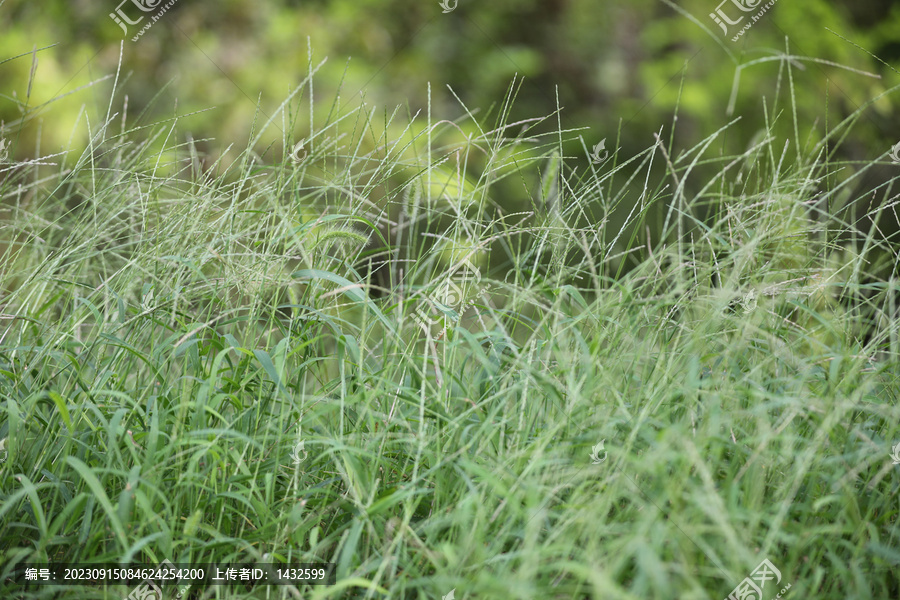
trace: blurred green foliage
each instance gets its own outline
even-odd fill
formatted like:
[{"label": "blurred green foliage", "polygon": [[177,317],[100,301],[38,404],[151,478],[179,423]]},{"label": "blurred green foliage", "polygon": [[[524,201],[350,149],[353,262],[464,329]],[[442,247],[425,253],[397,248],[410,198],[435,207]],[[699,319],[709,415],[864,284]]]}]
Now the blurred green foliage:
[{"label": "blurred green foliage", "polygon": [[[619,119],[631,121],[628,135],[640,138],[668,122],[680,92],[682,100],[681,116],[702,123],[725,120],[735,66],[788,51],[884,75],[891,71],[836,34],[900,67],[900,35],[894,26],[900,18],[900,5],[882,0],[861,0],[845,7],[821,0],[781,1],[737,43],[717,38],[720,32],[709,16],[715,0],[687,0],[678,4],[696,23],[659,0],[500,0],[490,3],[460,2],[456,11],[443,15],[438,3],[407,0],[319,1],[180,0],[136,42],[124,41],[123,72],[132,74],[125,89],[133,109],[143,109],[161,86],[174,81],[156,107],[157,115],[171,114],[177,97],[179,114],[215,105],[218,110],[190,121],[195,134],[238,135],[261,95],[263,110],[273,108],[307,73],[307,36],[313,51],[313,64],[327,55],[329,63],[322,71],[320,101],[330,104],[342,78],[345,103],[362,90],[373,104],[408,103],[413,110],[426,104],[426,82],[431,80],[438,104],[435,113],[462,112],[443,86],[451,85],[470,108],[486,109],[500,100],[514,72],[529,80],[517,103],[522,115],[546,114],[554,109],[556,84],[568,124],[612,130]],[[116,8],[115,0],[99,2],[50,0],[39,4],[9,1],[0,6],[3,24],[0,52],[6,58],[54,43],[59,45],[41,53],[32,107],[115,69],[122,31],[109,16]],[[806,64],[806,71],[796,73],[798,108],[807,117],[824,117],[826,83],[837,107],[861,105],[885,88],[885,82],[832,66]],[[781,64],[773,61],[745,69],[734,114],[758,114],[760,101]],[[7,123],[19,117],[13,90],[21,103],[31,61],[26,56],[0,67],[1,115]],[[876,111],[883,117],[896,119],[895,103],[883,102]],[[127,15],[143,15],[129,1],[119,5]],[[96,91],[91,99],[101,107],[108,98]],[[679,75],[687,63],[682,90]]]},{"label": "blurred green foliage", "polygon": [[[118,8],[133,18],[143,14],[129,1],[48,0],[39,4],[7,1],[0,6],[0,58],[24,55],[0,64],[0,117],[14,154],[20,158],[69,150],[77,157],[108,114],[147,124],[170,119],[169,144],[184,143],[188,133],[208,165],[231,144],[241,149],[290,93],[315,72],[288,110],[299,114],[297,131],[279,131],[288,120],[279,117],[257,146],[265,160],[282,161],[285,147],[306,138],[363,99],[390,137],[398,138],[408,115],[430,110],[433,120],[460,119],[471,109],[483,127],[493,123],[513,76],[525,77],[508,121],[563,112],[536,130],[580,129],[563,145],[570,164],[588,162],[587,150],[606,137],[608,148],[626,158],[654,143],[653,132],[674,136],[675,149],[690,147],[740,116],[724,138],[723,154],[743,152],[763,131],[807,145],[820,141],[837,122],[897,83],[900,66],[900,6],[887,0],[861,0],[846,6],[819,0],[781,0],[736,43],[723,36],[708,14],[716,9],[715,0],[498,0],[489,4],[461,0],[454,11],[443,14],[438,1],[388,0],[278,0],[259,4],[245,0],[180,0],[134,43],[109,16]],[[877,100],[840,150],[842,159],[867,161],[884,154],[900,137],[896,95]],[[837,176],[844,179],[855,173],[852,163]],[[794,143],[787,155],[795,158],[801,153]],[[403,109],[392,122],[390,114],[398,104]],[[463,131],[474,132],[474,123],[463,123]],[[131,36],[149,19],[128,29]]]}]

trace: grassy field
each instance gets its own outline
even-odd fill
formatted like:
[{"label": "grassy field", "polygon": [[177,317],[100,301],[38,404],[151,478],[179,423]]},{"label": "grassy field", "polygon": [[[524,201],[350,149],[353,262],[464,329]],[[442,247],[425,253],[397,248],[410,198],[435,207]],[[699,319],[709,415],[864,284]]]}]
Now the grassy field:
[{"label": "grassy field", "polygon": [[[200,155],[173,122],[126,124],[111,101],[106,122],[90,123],[92,144],[86,151],[1,164],[0,353],[0,576],[18,562],[326,562],[335,565],[336,586],[178,589],[189,598],[338,598],[701,599],[726,597],[747,579],[762,583],[765,598],[898,598],[900,468],[890,456],[900,437],[900,327],[895,243],[877,225],[897,220],[892,186],[866,199],[851,198],[854,177],[840,179],[830,153],[848,133],[852,118],[815,145],[766,137],[742,154],[723,154],[726,124],[695,148],[677,149],[664,136],[637,156],[601,155],[583,142],[578,157],[562,148],[581,134],[561,127],[557,116],[510,124],[507,101],[490,116],[452,124],[438,115],[381,117],[362,108],[312,117],[302,141],[285,134],[281,147],[258,147],[262,131],[297,129],[301,88],[270,121],[261,116],[239,161],[226,165]],[[7,584],[2,598],[122,598],[126,586],[58,588]],[[519,190],[522,205],[511,208],[494,201],[495,190]],[[772,579],[751,576],[766,559]],[[876,165],[852,164],[858,175]]]}]

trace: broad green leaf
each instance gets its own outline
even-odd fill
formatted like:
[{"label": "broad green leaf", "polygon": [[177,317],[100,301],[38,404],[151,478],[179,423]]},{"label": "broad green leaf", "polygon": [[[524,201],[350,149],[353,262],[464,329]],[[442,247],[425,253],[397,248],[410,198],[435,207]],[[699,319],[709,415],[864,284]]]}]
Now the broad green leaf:
[{"label": "broad green leaf", "polygon": [[60,413],[62,419],[71,434],[74,432],[69,412],[67,406],[66,400],[57,393],[55,392],[48,392],[49,398],[53,401]]},{"label": "broad green leaf", "polygon": [[72,456],[67,456],[65,460],[82,478],[104,510],[111,526],[123,549],[127,547],[127,538],[122,523],[103,486],[90,467],[76,457]]}]

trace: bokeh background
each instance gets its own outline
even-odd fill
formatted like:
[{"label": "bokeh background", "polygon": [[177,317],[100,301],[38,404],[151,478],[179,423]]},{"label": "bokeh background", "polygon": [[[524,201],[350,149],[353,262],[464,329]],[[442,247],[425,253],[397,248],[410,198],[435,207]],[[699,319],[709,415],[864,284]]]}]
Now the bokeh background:
[{"label": "bokeh background", "polygon": [[[362,92],[373,106],[403,106],[414,112],[427,106],[427,83],[431,81],[435,113],[449,119],[464,112],[446,88],[450,86],[470,109],[484,111],[501,102],[514,73],[526,78],[514,110],[525,118],[553,112],[557,88],[564,121],[569,127],[590,127],[593,137],[613,136],[622,120],[624,143],[645,146],[650,133],[669,123],[680,95],[679,133],[690,143],[737,114],[746,122],[735,130],[748,140],[760,125],[762,97],[774,95],[775,73],[785,65],[775,60],[743,69],[734,110],[728,111],[736,66],[785,53],[835,62],[795,65],[794,84],[801,120],[840,119],[887,89],[900,68],[900,5],[889,0],[860,0],[850,3],[781,0],[738,43],[723,38],[708,14],[715,9],[714,0],[688,0],[676,4],[696,22],[660,0],[498,0],[487,4],[461,0],[454,11],[444,14],[437,0],[320,1],[178,0],[156,25],[135,42],[125,39],[120,93],[129,95],[129,113],[148,110],[156,118],[216,107],[181,123],[197,137],[213,137],[221,145],[246,139],[255,109],[270,113],[306,75],[310,65],[328,59],[317,75],[315,96],[329,107],[340,89],[343,102],[353,102]],[[82,105],[107,108],[111,80],[58,101],[65,107],[43,107],[44,103],[116,71],[123,31],[108,15],[117,9],[116,1],[47,1],[39,3],[6,0],[0,8],[3,34],[0,43],[3,59],[50,46],[40,52],[30,101],[25,101],[32,60],[29,55],[0,65],[0,117],[7,125],[24,117],[31,124],[44,119],[45,148],[64,148]],[[900,121],[895,98],[877,102],[869,116],[873,147],[867,156],[894,141]],[[141,16],[130,0],[117,6],[129,16]],[[848,70],[852,68],[879,75],[880,80]]]},{"label": "bokeh background", "polygon": [[[536,128],[573,130],[564,145],[571,164],[589,161],[587,150],[602,139],[623,158],[651,146],[655,131],[684,151],[735,119],[720,150],[724,154],[743,152],[768,126],[784,139],[801,139],[810,148],[841,120],[871,102],[833,157],[843,163],[833,176],[842,181],[854,176],[857,162],[883,157],[900,138],[900,113],[896,94],[881,94],[900,81],[900,4],[886,0],[857,0],[851,3],[781,0],[736,43],[723,36],[708,14],[716,9],[715,0],[498,0],[489,3],[461,0],[446,14],[437,0],[275,0],[263,3],[246,0],[179,0],[135,42],[109,17],[118,9],[133,18],[143,15],[133,1],[4,1],[0,11],[0,119],[12,153],[20,160],[58,152],[81,153],[98,124],[115,112],[140,125],[172,120],[172,144],[191,138],[209,166],[219,157],[234,158],[253,136],[253,127],[277,112],[278,105],[315,69],[313,86],[302,91],[303,112],[285,138],[296,141],[361,101],[374,116],[400,131],[410,116],[430,112],[432,120],[451,119],[471,128],[467,110],[483,123],[493,123],[516,75],[516,97],[508,121],[558,114]],[[264,159],[285,160],[279,122],[258,144]],[[897,169],[887,161],[858,180],[859,196],[890,178]],[[145,21],[129,28],[129,36],[137,33]]]}]

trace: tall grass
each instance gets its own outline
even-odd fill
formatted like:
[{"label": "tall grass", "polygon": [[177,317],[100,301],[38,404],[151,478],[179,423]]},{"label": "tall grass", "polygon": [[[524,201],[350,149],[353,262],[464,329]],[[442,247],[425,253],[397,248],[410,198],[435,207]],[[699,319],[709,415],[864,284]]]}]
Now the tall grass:
[{"label": "tall grass", "polygon": [[[439,598],[454,590],[457,598],[718,598],[727,596],[765,557],[777,566],[792,598],[888,598],[898,594],[898,472],[889,451],[900,439],[896,246],[876,225],[896,218],[890,181],[860,217],[852,178],[836,182],[832,153],[853,117],[796,160],[771,136],[739,155],[724,154],[726,125],[684,151],[657,140],[640,154],[595,164],[578,131],[562,129],[558,116],[512,123],[513,90],[494,116],[443,122],[429,115],[377,119],[364,105],[312,124],[298,121],[302,85],[282,106],[283,151],[250,144],[231,165],[199,154],[193,141],[179,139],[175,122],[121,124],[113,103],[83,153],[3,165],[0,386],[5,457],[0,468],[0,571],[17,562],[335,562],[338,582],[334,587],[191,590],[192,597]],[[65,597],[115,598],[127,588],[68,588]],[[52,588],[7,586],[2,597],[50,598]],[[279,122],[260,119],[254,140]],[[447,272],[457,293],[447,303]]]}]

